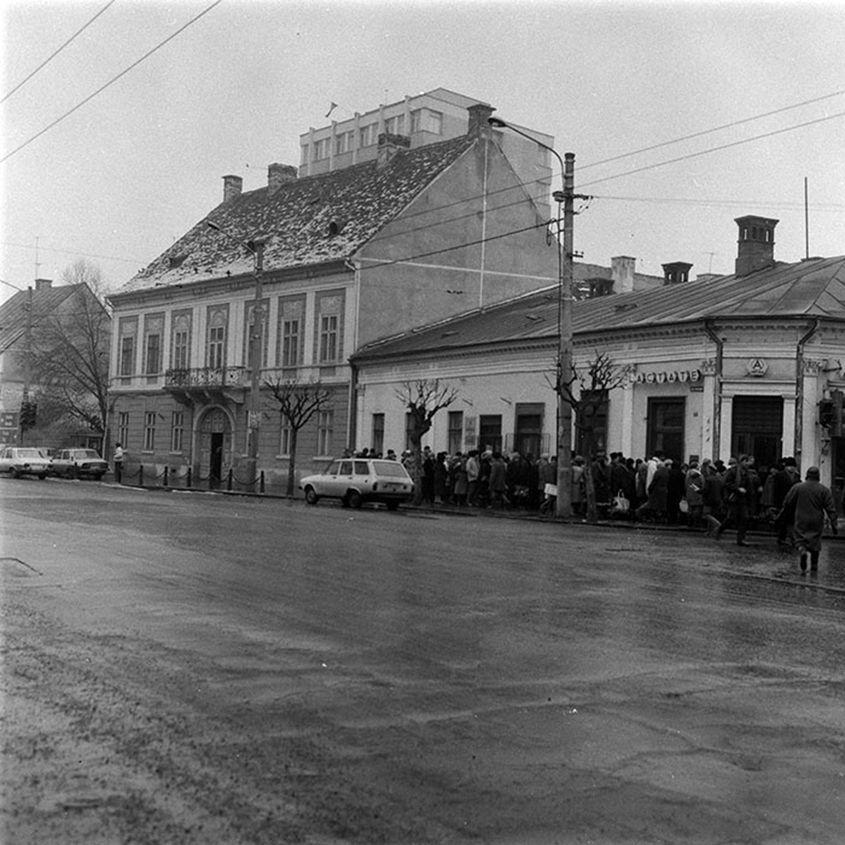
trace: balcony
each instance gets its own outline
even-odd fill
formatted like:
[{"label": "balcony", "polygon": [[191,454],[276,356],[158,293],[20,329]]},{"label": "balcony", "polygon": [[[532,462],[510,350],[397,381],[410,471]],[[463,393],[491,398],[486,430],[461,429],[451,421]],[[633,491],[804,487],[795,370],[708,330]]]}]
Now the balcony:
[{"label": "balcony", "polygon": [[244,402],[250,382],[250,369],[240,366],[223,367],[177,368],[167,370],[165,374],[164,389],[172,394],[180,401],[190,404],[200,401],[217,401],[224,399],[240,404]]}]

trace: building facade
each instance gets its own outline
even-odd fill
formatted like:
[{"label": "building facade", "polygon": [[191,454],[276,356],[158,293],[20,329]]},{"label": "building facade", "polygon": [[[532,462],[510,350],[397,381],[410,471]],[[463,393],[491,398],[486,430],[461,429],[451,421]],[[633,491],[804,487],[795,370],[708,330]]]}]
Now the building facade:
[{"label": "building facade", "polygon": [[[288,475],[290,433],[264,384],[275,380],[322,387],[331,393],[327,407],[299,434],[297,467],[306,474],[356,442],[357,400],[348,359],[360,344],[547,286],[557,275],[557,250],[546,242],[547,219],[542,215],[486,123],[492,108],[470,105],[465,135],[413,148],[407,137],[382,132],[372,159],[301,178],[293,166],[270,164],[267,187],[244,193],[238,176],[224,176],[223,202],[110,299],[115,314],[111,368],[111,442],[121,442],[133,462],[175,481],[190,473],[195,483],[221,483],[231,471],[238,486],[252,486],[255,477],[247,468],[251,440],[257,446],[258,470],[269,484],[283,484]],[[259,413],[250,415],[256,383]]]},{"label": "building facade", "polygon": [[[664,287],[585,299],[574,303],[574,357],[576,370],[582,377],[599,354],[607,356],[622,384],[603,396],[593,427],[595,447],[644,458],[658,451],[682,461],[695,457],[721,459],[747,452],[767,466],[781,457],[794,456],[801,466],[820,465],[825,481],[841,492],[845,470],[845,431],[842,424],[842,399],[845,383],[845,257],[811,259],[791,264],[774,261],[774,221],[765,218],[739,217],[739,244],[735,274],[699,282],[689,280],[689,263],[668,262]],[[379,430],[386,448],[403,449],[406,445],[404,409],[396,402],[396,385],[418,379],[438,379],[459,389],[458,401],[436,416],[427,440],[434,450],[460,451],[490,447],[536,454],[555,451],[557,397],[552,387],[557,357],[557,289],[551,288],[385,341],[367,345],[352,358],[358,370],[358,430]],[[579,444],[580,434],[576,426],[572,442]]]}]

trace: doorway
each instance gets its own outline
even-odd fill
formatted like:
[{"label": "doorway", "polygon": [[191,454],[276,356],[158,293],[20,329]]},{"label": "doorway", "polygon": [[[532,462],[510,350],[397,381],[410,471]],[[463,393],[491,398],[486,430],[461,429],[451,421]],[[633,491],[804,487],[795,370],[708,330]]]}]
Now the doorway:
[{"label": "doorway", "polygon": [[199,452],[199,479],[200,483],[207,481],[210,486],[215,487],[219,485],[227,472],[231,462],[231,425],[228,416],[222,408],[211,408],[203,417],[200,423],[198,440]]},{"label": "doorway", "polygon": [[731,454],[737,457],[743,453],[754,457],[758,466],[771,467],[782,456],[783,414],[783,398],[778,396],[735,396],[733,400],[732,411]]}]

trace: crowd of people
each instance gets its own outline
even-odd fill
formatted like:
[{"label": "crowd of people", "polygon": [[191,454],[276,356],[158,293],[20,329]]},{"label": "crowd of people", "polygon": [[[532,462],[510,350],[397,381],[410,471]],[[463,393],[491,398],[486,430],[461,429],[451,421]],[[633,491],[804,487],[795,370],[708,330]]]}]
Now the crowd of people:
[{"label": "crowd of people", "polygon": [[[598,452],[589,464],[598,516],[691,527],[719,540],[728,528],[735,530],[736,544],[744,546],[749,529],[765,527],[777,533],[778,543],[799,548],[803,570],[817,565],[820,538],[826,515],[835,533],[837,518],[831,492],[819,482],[819,469],[811,467],[802,483],[795,458],[787,457],[770,466],[757,466],[753,455],[732,456],[726,464],[719,460],[677,462],[658,452],[648,459],[626,458],[621,452]],[[420,480],[423,503],[472,508],[546,510],[557,483],[557,456],[543,453],[537,458],[517,452],[506,453],[490,448],[453,454],[435,453],[427,445],[421,452]],[[579,454],[572,459],[571,502],[576,515],[587,514],[587,461]],[[414,455],[407,451],[398,456],[390,449],[385,458],[400,460],[414,477]],[[804,531],[795,527],[810,521],[816,529]],[[359,455],[377,457],[367,448]]]}]

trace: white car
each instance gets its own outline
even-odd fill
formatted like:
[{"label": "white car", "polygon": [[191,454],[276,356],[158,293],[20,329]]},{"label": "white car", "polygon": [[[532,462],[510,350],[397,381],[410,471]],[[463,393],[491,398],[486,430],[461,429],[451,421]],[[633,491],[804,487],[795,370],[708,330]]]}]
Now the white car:
[{"label": "white car", "polygon": [[5,473],[17,479],[23,475],[34,475],[43,480],[47,476],[50,466],[50,460],[41,449],[34,447],[10,447],[4,447],[0,453],[0,473]]},{"label": "white car", "polygon": [[352,458],[334,460],[323,473],[307,476],[302,479],[299,486],[304,491],[306,501],[313,506],[322,497],[339,499],[344,506],[358,508],[366,502],[384,503],[389,510],[396,510],[401,503],[409,501],[413,495],[413,482],[402,463],[391,460]]}]

